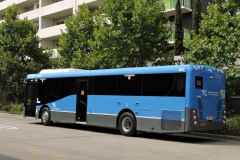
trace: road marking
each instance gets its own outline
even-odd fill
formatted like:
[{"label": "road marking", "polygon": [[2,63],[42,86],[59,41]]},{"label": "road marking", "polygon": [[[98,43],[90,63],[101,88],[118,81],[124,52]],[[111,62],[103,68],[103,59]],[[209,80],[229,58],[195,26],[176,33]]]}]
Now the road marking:
[{"label": "road marking", "polygon": [[19,148],[21,147],[17,144],[10,144],[9,146],[13,148]]},{"label": "road marking", "polygon": [[237,151],[238,150],[233,150],[235,149],[228,147],[230,146],[221,146],[216,149],[220,150],[223,154],[223,152],[228,153],[236,153]]},{"label": "road marking", "polygon": [[16,127],[4,125],[0,125],[0,130],[7,129],[19,129]]},{"label": "road marking", "polygon": [[[63,159],[68,159],[68,157],[62,154],[54,154],[51,156],[56,157]],[[34,153],[43,152],[41,150],[33,148],[28,148],[27,150]],[[12,143],[8,145],[9,147],[14,148],[20,148],[22,147],[18,144]]]},{"label": "road marking", "polygon": [[54,157],[63,158],[63,159],[68,158],[64,155],[60,154],[53,154]]},{"label": "road marking", "polygon": [[37,149],[31,148],[29,148],[28,151],[35,152],[40,152],[42,151]]}]

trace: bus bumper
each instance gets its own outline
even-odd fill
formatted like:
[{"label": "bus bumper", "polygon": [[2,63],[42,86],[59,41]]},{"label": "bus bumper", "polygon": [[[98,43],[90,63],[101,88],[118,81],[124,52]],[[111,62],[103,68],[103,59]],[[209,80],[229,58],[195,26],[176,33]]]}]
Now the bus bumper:
[{"label": "bus bumper", "polygon": [[224,120],[218,119],[220,120],[206,121],[201,121],[197,119],[195,120],[191,117],[193,117],[193,111],[192,113],[193,109],[186,109],[186,116],[185,127],[185,132],[196,132],[213,131],[217,131],[222,130],[226,128],[226,121]]},{"label": "bus bumper", "polygon": [[35,115],[35,116],[36,121],[39,117],[39,111],[37,107],[36,106]]},{"label": "bus bumper", "polygon": [[221,122],[198,122],[198,124],[197,125],[193,125],[188,128],[186,126],[185,131],[186,132],[197,132],[212,131],[217,131],[222,130],[226,128],[226,125],[224,124],[220,121]]}]

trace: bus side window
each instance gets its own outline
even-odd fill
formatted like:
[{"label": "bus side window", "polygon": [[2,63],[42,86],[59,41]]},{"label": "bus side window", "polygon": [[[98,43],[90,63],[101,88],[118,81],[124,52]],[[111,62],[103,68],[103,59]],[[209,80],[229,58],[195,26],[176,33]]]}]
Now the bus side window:
[{"label": "bus side window", "polygon": [[185,88],[185,78],[183,77],[178,77],[177,80],[177,92],[180,92],[184,90]]},{"label": "bus side window", "polygon": [[176,78],[176,83],[175,85],[177,86],[173,87],[177,89],[173,89],[176,91],[173,92],[173,96],[185,96],[186,79],[186,74],[175,74]]},{"label": "bus side window", "polygon": [[146,96],[168,96],[172,89],[174,84],[174,74],[145,74],[147,75],[143,75],[143,95]]},{"label": "bus side window", "polygon": [[117,78],[117,95],[132,95],[137,96],[141,95],[142,79],[142,75],[134,75],[130,77],[123,75],[119,75]]},{"label": "bus side window", "polygon": [[47,85],[46,98],[47,100],[45,101],[50,102],[58,100],[59,96],[59,87],[60,89],[59,85],[60,79],[48,79],[47,81]]},{"label": "bus side window", "polygon": [[116,93],[116,76],[96,76],[95,79],[95,87],[94,94],[97,95],[115,95]]},{"label": "bus side window", "polygon": [[58,98],[63,98],[67,96],[72,95],[75,93],[74,90],[75,78],[62,78],[60,84],[60,97]]}]

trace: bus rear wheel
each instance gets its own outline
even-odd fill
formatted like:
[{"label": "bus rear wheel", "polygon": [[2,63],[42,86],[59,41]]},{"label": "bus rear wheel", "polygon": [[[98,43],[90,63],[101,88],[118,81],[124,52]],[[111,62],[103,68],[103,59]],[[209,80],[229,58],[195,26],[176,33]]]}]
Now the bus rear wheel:
[{"label": "bus rear wheel", "polygon": [[118,128],[121,134],[125,136],[131,136],[135,135],[136,131],[136,121],[134,116],[132,116],[134,115],[128,112],[126,112],[122,114],[119,119],[118,124]]},{"label": "bus rear wheel", "polygon": [[47,126],[51,125],[51,120],[50,122],[51,116],[49,108],[45,107],[42,111],[41,114],[41,121],[43,125]]}]

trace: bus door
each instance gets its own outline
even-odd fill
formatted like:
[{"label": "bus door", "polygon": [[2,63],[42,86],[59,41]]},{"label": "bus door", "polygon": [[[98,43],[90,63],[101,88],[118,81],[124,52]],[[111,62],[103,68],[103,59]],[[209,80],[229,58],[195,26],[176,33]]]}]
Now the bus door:
[{"label": "bus door", "polygon": [[87,94],[88,88],[88,80],[86,79],[79,79],[78,82],[78,96],[77,100],[76,121],[85,122],[86,122],[87,102],[87,96],[88,92]]},{"label": "bus door", "polygon": [[37,100],[37,81],[31,81],[33,82],[28,82],[26,85],[25,99],[24,104],[24,116],[29,117],[35,117],[36,106]]}]

